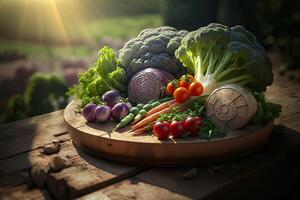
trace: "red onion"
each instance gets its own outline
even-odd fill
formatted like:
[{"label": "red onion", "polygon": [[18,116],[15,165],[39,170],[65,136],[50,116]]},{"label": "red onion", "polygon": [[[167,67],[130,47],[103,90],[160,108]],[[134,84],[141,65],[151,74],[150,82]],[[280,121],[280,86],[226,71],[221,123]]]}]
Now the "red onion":
[{"label": "red onion", "polygon": [[97,106],[95,109],[94,113],[94,117],[95,117],[97,121],[101,122],[105,122],[110,118],[111,114],[111,108],[108,106],[100,105],[102,106]]},{"label": "red onion", "polygon": [[115,90],[110,90],[103,94],[102,99],[103,102],[107,102],[105,103],[112,108],[115,104],[117,104],[120,97],[121,97],[119,91]]},{"label": "red onion", "polygon": [[94,104],[90,103],[91,104],[87,104],[83,109],[83,115],[85,119],[89,122],[94,122],[96,119],[94,115],[94,112],[97,106],[98,105]]},{"label": "red onion", "polygon": [[119,121],[126,116],[129,112],[128,104],[127,106],[126,103],[119,103],[117,104],[113,107],[111,111],[111,115],[114,120]]}]

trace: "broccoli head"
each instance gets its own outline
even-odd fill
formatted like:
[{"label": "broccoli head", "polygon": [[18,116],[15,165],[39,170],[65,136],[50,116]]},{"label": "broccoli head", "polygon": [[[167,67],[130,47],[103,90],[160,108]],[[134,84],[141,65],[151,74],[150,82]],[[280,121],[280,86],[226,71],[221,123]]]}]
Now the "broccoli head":
[{"label": "broccoli head", "polygon": [[235,83],[249,87],[253,91],[265,91],[267,86],[272,84],[273,80],[272,66],[269,58],[264,49],[257,41],[254,35],[242,26],[229,27],[216,23],[212,23],[205,27],[202,27],[195,31],[188,33],[182,40],[181,45],[175,52],[176,57],[187,67],[189,72],[194,73],[197,81],[201,82],[205,88],[205,94],[209,94],[214,89],[222,84]]},{"label": "broccoli head", "polygon": [[177,59],[174,54],[175,50],[180,46],[182,38],[189,32],[183,30],[179,31],[174,28],[167,26],[151,29],[146,29],[141,32],[137,37],[132,39],[125,43],[123,47],[119,52],[119,57],[121,61],[122,66],[126,69],[126,73],[129,78],[139,71],[140,71],[146,68],[156,68],[164,70],[169,72],[175,75],[179,74],[182,70],[182,65]]}]

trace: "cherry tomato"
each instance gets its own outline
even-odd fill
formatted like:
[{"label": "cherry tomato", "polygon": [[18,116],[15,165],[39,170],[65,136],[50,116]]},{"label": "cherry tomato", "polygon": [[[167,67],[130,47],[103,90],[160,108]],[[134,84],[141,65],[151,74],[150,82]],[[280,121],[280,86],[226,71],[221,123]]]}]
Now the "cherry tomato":
[{"label": "cherry tomato", "polygon": [[184,122],[184,127],[186,131],[190,133],[191,136],[197,136],[199,132],[200,131],[202,126],[201,126],[203,122],[202,119],[203,118],[195,117],[188,117]]},{"label": "cherry tomato", "polygon": [[174,92],[178,87],[178,82],[179,81],[176,80],[172,81],[167,84],[166,91],[168,95],[173,96]]},{"label": "cherry tomato", "polygon": [[153,127],[154,134],[156,135],[158,139],[165,139],[169,137],[170,133],[170,124],[167,122],[156,122]]},{"label": "cherry tomato", "polygon": [[180,87],[176,89],[174,93],[174,97],[176,101],[176,102],[181,103],[182,103],[188,100],[190,95],[188,90],[187,89],[183,87]]},{"label": "cherry tomato", "polygon": [[184,122],[182,121],[172,121],[172,123],[170,125],[171,135],[175,138],[181,138],[185,131],[184,126]]},{"label": "cherry tomato", "polygon": [[189,74],[187,74],[182,76],[181,76],[180,80],[183,80],[190,83],[194,82],[195,80],[193,76]]},{"label": "cherry tomato", "polygon": [[189,87],[189,91],[192,96],[198,96],[202,94],[203,92],[203,87],[201,83],[199,82],[194,82],[192,83],[191,83]]},{"label": "cherry tomato", "polygon": [[183,88],[189,89],[190,83],[184,80],[180,80],[179,85],[181,87],[185,87]]},{"label": "cherry tomato", "polygon": [[203,119],[204,118],[197,116],[194,117],[195,121],[195,125],[194,123],[195,128],[198,128],[196,129],[202,130],[200,129],[204,126]]}]

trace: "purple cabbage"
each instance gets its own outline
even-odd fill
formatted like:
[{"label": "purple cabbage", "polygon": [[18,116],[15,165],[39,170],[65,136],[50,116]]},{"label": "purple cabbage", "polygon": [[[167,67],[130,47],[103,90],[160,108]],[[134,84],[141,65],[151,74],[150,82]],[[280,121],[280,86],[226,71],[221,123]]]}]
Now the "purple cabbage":
[{"label": "purple cabbage", "polygon": [[128,87],[128,91],[129,101],[134,104],[141,103],[146,103],[151,100],[155,100],[165,96],[165,89],[167,84],[170,80],[174,80],[175,78],[173,75],[165,71],[157,69],[152,68],[148,68],[143,70],[142,70],[137,73],[133,76],[129,82]]}]

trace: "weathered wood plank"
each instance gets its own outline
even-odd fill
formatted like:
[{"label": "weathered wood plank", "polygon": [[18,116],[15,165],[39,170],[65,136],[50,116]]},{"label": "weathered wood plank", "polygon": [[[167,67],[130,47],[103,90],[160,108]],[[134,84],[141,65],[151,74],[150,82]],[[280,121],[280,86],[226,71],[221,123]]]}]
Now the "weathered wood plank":
[{"label": "weathered wood plank", "polygon": [[63,110],[55,112],[15,122],[6,124],[0,126],[0,160],[20,153],[29,151],[43,146],[51,142],[56,139],[63,140],[69,138],[68,136],[63,118]]},{"label": "weathered wood plank", "polygon": [[68,199],[77,197],[94,191],[132,176],[144,170],[144,168],[140,167],[131,166],[114,163],[99,159],[89,155],[83,152],[77,148],[78,155],[68,159],[72,163],[70,167],[63,170],[57,173],[51,173],[47,180],[47,187],[54,196],[59,199]]},{"label": "weathered wood plank", "polygon": [[89,155],[85,153],[76,147],[74,147],[72,142],[70,140],[61,143],[61,149],[58,153],[50,155],[45,155],[41,153],[42,149],[38,149],[12,157],[6,159],[0,160],[0,170],[2,177],[0,182],[0,186],[15,186],[26,183],[28,181],[29,171],[32,166],[41,163],[45,163],[55,156],[58,156],[68,161],[70,167],[56,173],[50,173],[47,178],[46,185],[47,188],[54,197],[61,199],[77,197],[117,182],[141,172],[144,168],[125,165],[120,165],[116,163],[112,163]]},{"label": "weathered wood plank", "polygon": [[168,189],[144,182],[134,178],[131,178],[116,184],[90,194],[89,194],[77,199],[80,200],[94,200],[98,199],[109,200],[109,199],[116,200],[120,199],[125,200],[139,199],[140,200],[149,200],[153,199],[166,200],[172,199],[177,200],[181,200],[190,199],[190,198],[169,190]]},{"label": "weathered wood plank", "polygon": [[299,184],[300,173],[295,170],[291,170],[292,166],[296,166],[300,167],[299,159],[300,147],[300,135],[296,131],[277,126],[269,143],[256,153],[237,161],[232,161],[220,165],[199,167],[192,169],[197,172],[191,176],[187,176],[187,173],[191,173],[191,168],[153,168],[137,175],[130,179],[108,187],[85,196],[82,198],[96,198],[97,195],[103,195],[110,198],[121,199],[127,199],[134,197],[140,197],[140,199],[153,199],[158,198],[155,194],[166,190],[164,199],[171,199],[176,197],[194,199],[256,199],[261,196],[267,199],[271,199],[286,192],[290,192],[298,186],[291,179],[297,179]]},{"label": "weathered wood plank", "polygon": [[17,199],[28,200],[32,200],[36,199],[41,200],[50,200],[52,199],[48,192],[45,190],[35,189],[29,190],[26,185],[20,185],[22,186],[14,187],[8,187],[4,189],[6,190],[1,191],[0,195],[0,199],[7,200]]}]

